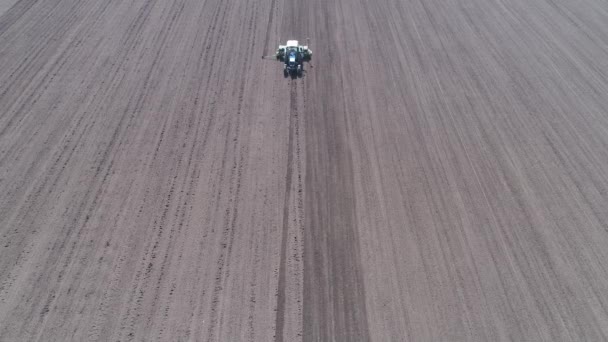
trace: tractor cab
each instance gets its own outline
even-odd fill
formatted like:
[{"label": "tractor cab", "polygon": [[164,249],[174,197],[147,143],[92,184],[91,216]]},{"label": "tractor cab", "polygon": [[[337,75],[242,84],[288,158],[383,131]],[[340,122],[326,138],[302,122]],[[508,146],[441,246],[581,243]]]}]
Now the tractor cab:
[{"label": "tractor cab", "polygon": [[301,58],[300,57],[300,52],[298,52],[296,48],[292,48],[292,49],[287,50],[285,61],[286,63],[291,65],[291,64],[300,62]]},{"label": "tractor cab", "polygon": [[302,62],[301,53],[299,52],[297,47],[290,47],[286,49],[284,61],[285,61],[285,74],[296,74],[300,75],[302,70]]}]

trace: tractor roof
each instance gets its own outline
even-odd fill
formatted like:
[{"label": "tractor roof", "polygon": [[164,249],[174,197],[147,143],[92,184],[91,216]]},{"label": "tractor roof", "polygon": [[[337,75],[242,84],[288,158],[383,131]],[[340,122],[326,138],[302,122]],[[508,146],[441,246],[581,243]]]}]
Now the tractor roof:
[{"label": "tractor roof", "polygon": [[298,41],[296,40],[288,40],[286,44],[287,47],[298,47]]}]

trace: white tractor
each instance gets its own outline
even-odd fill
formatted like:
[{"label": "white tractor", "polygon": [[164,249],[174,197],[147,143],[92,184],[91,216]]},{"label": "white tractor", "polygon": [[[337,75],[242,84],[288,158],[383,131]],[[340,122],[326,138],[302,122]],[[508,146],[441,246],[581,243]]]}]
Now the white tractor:
[{"label": "white tractor", "polygon": [[268,56],[264,56],[261,58],[274,57],[278,60],[284,62],[284,73],[285,77],[290,76],[302,76],[304,69],[303,62],[309,62],[312,57],[312,50],[308,48],[308,45],[299,45],[298,40],[288,40],[285,45],[279,45],[275,55]]}]

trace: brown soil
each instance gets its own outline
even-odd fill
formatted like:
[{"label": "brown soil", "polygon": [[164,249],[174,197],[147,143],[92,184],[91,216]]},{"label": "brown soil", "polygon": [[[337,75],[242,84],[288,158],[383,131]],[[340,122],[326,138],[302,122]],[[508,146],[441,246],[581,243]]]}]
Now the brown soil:
[{"label": "brown soil", "polygon": [[[0,336],[0,340],[83,341],[105,340],[282,341],[598,341],[608,339],[608,52],[608,9],[602,0],[481,0],[443,1],[151,0],[0,0]],[[259,56],[272,53],[280,40],[310,38],[314,56],[303,79],[283,78],[281,64]]]}]

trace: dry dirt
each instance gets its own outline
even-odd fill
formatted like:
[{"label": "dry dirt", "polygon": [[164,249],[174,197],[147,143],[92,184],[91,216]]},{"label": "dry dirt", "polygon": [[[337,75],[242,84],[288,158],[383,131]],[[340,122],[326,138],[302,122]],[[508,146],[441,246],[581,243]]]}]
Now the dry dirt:
[{"label": "dry dirt", "polygon": [[[599,341],[608,339],[608,6],[604,0],[353,0],[131,0],[0,0],[0,341],[84,341]],[[283,79],[280,63],[259,58],[272,52],[280,40],[310,37],[313,59],[302,79]]]}]

